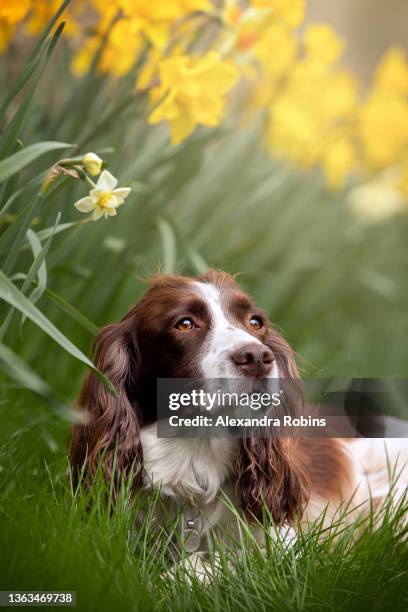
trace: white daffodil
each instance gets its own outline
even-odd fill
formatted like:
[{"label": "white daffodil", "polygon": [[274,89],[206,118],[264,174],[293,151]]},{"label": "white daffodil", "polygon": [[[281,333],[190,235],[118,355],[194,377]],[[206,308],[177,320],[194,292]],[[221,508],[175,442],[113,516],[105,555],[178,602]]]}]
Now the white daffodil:
[{"label": "white daffodil", "polygon": [[355,187],[351,190],[348,199],[351,206],[355,213],[364,221],[370,223],[380,222],[406,209],[406,199],[402,192],[399,191],[398,186],[401,180],[401,171],[397,168],[389,168],[370,181]]},{"label": "white daffodil", "polygon": [[82,158],[81,162],[88,173],[92,176],[96,176],[100,174],[103,162],[103,160],[97,155],[95,153],[89,152]]},{"label": "white daffodil", "polygon": [[81,199],[75,203],[75,207],[81,212],[86,213],[93,211],[92,219],[96,221],[103,216],[106,218],[117,214],[117,208],[124,203],[125,198],[129,195],[131,188],[116,188],[117,180],[109,171],[104,170],[101,174],[94,188],[90,190],[89,195]]}]

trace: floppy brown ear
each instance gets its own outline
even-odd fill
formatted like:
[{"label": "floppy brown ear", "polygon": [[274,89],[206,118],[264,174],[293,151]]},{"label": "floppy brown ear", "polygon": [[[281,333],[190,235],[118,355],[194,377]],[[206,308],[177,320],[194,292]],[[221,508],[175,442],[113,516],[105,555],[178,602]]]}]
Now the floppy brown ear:
[{"label": "floppy brown ear", "polygon": [[140,357],[137,346],[132,318],[128,316],[122,322],[104,327],[96,339],[95,364],[112,382],[117,392],[116,398],[96,376],[92,371],[87,374],[78,401],[78,408],[82,412],[83,424],[73,426],[70,443],[70,457],[75,483],[79,475],[82,471],[85,484],[90,484],[100,464],[107,479],[111,479],[114,469],[115,485],[119,482],[121,477],[129,477],[132,472],[136,484],[141,477],[142,455],[139,433],[139,409],[135,401],[128,399],[134,397],[140,368]]},{"label": "floppy brown ear", "polygon": [[291,523],[295,522],[297,517],[301,515],[308,498],[309,482],[308,476],[302,465],[297,440],[289,438],[274,438],[270,437],[262,438],[251,437],[241,440],[236,464],[238,484],[242,507],[249,519],[254,517],[261,521],[263,516],[263,504],[267,507],[275,523],[280,524],[285,521]]},{"label": "floppy brown ear", "polygon": [[[302,448],[297,439],[280,436],[271,429],[262,437],[249,437],[240,440],[236,465],[237,481],[242,507],[250,520],[252,516],[262,521],[263,513],[263,504],[267,506],[275,523],[294,522],[302,513],[309,496],[309,477],[306,465],[306,458],[302,456]],[[280,411],[281,415],[286,414],[295,415],[303,404],[302,390],[296,365],[294,352],[284,339],[274,330],[270,330],[266,343],[274,353],[280,377],[287,380],[284,386],[284,400]]]}]

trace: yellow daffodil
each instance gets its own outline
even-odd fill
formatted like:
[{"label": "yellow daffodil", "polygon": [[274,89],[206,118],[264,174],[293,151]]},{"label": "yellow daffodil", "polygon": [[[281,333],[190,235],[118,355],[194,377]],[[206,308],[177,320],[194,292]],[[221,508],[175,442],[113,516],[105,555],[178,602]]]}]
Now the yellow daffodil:
[{"label": "yellow daffodil", "polygon": [[407,202],[408,202],[408,155],[404,160],[402,166],[402,175],[398,184],[398,188],[404,196]]},{"label": "yellow daffodil", "polygon": [[339,125],[351,123],[357,100],[357,87],[351,76],[344,72],[316,69],[315,63],[307,60],[298,61],[294,64],[291,74],[278,88],[275,97],[270,100],[269,120],[266,134],[268,147],[272,155],[277,155],[281,158],[289,160],[307,168],[324,162],[326,174],[330,176],[330,183],[338,185],[340,178],[340,157],[342,157],[342,164],[349,165],[346,161],[346,145],[333,148],[333,130],[339,130]]},{"label": "yellow daffodil", "polygon": [[14,33],[15,27],[19,22],[25,18],[30,8],[31,0],[21,0],[17,1],[13,0],[0,0],[0,53],[5,52]]},{"label": "yellow daffodil", "polygon": [[341,136],[324,148],[322,163],[323,170],[329,187],[335,189],[342,188],[346,179],[358,166],[358,159],[356,149],[351,139],[346,136]]},{"label": "yellow daffodil", "polygon": [[254,54],[261,64],[263,69],[264,74],[268,76],[268,80],[272,79],[278,79],[286,72],[290,70],[296,57],[297,47],[297,42],[290,29],[284,23],[274,23],[260,36],[254,47]]},{"label": "yellow daffodil", "polygon": [[101,37],[97,35],[88,38],[74,56],[72,62],[71,60],[70,68],[73,74],[78,77],[81,77],[85,75],[89,69],[96,53],[101,44]]},{"label": "yellow daffodil", "polygon": [[124,75],[129,72],[134,65],[145,46],[145,42],[137,25],[134,21],[127,19],[120,20],[111,27],[107,41],[102,51],[101,57],[98,68],[102,72],[107,72],[119,77]]},{"label": "yellow daffodil", "polygon": [[183,55],[186,51],[186,48],[191,40],[191,36],[185,35],[183,38],[183,43],[173,45],[171,49],[165,56],[162,51],[154,47],[151,47],[146,55],[145,61],[142,67],[140,68],[135,86],[136,86],[136,90],[141,89],[146,89],[154,82],[157,84],[159,77],[159,68],[160,62],[166,58]]},{"label": "yellow daffodil", "polygon": [[233,0],[227,0],[224,5],[222,12],[222,18],[225,24],[229,26],[236,26],[239,22],[245,13],[244,9]]},{"label": "yellow daffodil", "polygon": [[252,7],[256,9],[269,9],[273,15],[281,19],[294,28],[298,27],[303,22],[305,14],[305,0],[251,0],[250,2]]},{"label": "yellow daffodil", "polygon": [[[25,26],[26,33],[34,36],[42,32],[42,31],[61,5],[60,0],[31,0],[31,8],[28,21]],[[79,23],[74,18],[74,14],[78,21],[85,7],[83,2],[77,3],[73,2],[64,13],[64,19],[65,23],[64,34],[72,37],[78,35],[80,31]]]},{"label": "yellow daffodil", "polygon": [[135,27],[156,47],[163,49],[167,44],[169,40],[169,33],[172,26],[177,20],[195,11],[207,11],[212,9],[212,3],[208,0],[167,0],[164,2],[146,2],[146,0],[116,0],[119,6],[126,18],[130,19]]},{"label": "yellow daffodil", "polygon": [[94,188],[90,190],[89,195],[81,199],[75,203],[75,207],[81,212],[86,213],[93,212],[92,217],[95,221],[103,217],[115,216],[117,213],[117,208],[124,203],[124,201],[129,194],[131,190],[130,188],[116,188],[117,180],[110,172],[104,170],[101,174]]},{"label": "yellow daffodil", "polygon": [[10,24],[15,24],[21,21],[27,14],[30,8],[31,0],[1,0],[0,5],[0,21],[4,20]]},{"label": "yellow daffodil", "polygon": [[0,19],[0,53],[5,52],[12,37],[14,33],[14,26],[4,19]]},{"label": "yellow daffodil", "polygon": [[323,65],[329,65],[337,61],[343,52],[344,42],[339,38],[331,27],[325,24],[314,24],[307,27],[305,32],[304,39],[305,52],[309,60],[314,61]]},{"label": "yellow daffodil", "polygon": [[152,100],[158,104],[149,117],[149,123],[156,124],[164,120],[168,121],[173,144],[179,143],[190,135],[198,125],[213,127],[218,126],[223,116],[226,100],[225,96],[237,81],[239,74],[237,69],[232,63],[221,60],[219,52],[211,51],[202,57],[195,58],[184,55],[164,60],[160,63],[159,69],[161,85],[152,91]]},{"label": "yellow daffodil", "polygon": [[365,160],[370,169],[380,170],[399,161],[400,156],[406,149],[408,145],[408,101],[404,97],[393,95],[385,91],[374,90],[369,96],[365,103],[361,106],[359,112],[358,135],[361,140]]},{"label": "yellow daffodil", "polygon": [[88,173],[92,176],[96,176],[100,174],[102,168],[103,160],[98,156],[95,153],[89,152],[82,158],[81,162]]},{"label": "yellow daffodil", "polygon": [[144,89],[148,87],[156,76],[158,72],[159,62],[163,59],[163,55],[161,51],[157,48],[151,47],[146,55],[146,59],[143,65],[139,70],[137,79],[136,84],[136,89]]},{"label": "yellow daffodil", "polygon": [[389,92],[395,95],[408,95],[408,61],[405,53],[401,48],[393,47],[386,52],[377,69],[374,79],[376,88]]}]

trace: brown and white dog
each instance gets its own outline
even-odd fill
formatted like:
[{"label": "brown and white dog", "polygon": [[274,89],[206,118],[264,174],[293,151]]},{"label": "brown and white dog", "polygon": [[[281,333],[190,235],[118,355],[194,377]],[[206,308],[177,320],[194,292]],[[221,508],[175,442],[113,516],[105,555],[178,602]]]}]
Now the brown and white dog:
[{"label": "brown and white dog", "polygon": [[[296,526],[298,516],[306,523],[317,518],[326,510],[326,521],[332,520],[341,505],[351,502],[358,510],[371,497],[380,501],[389,491],[389,465],[403,465],[408,459],[408,446],[405,439],[357,439],[353,440],[292,438],[200,439],[157,438],[155,389],[157,378],[298,377],[293,349],[271,325],[266,316],[226,273],[211,271],[206,275],[195,278],[172,276],[155,276],[148,291],[120,322],[104,327],[96,341],[96,364],[114,384],[118,393],[116,399],[92,372],[87,375],[79,399],[79,408],[85,412],[83,424],[74,426],[70,452],[74,471],[83,470],[85,481],[90,482],[101,461],[107,477],[111,476],[114,454],[117,473],[126,478],[133,475],[136,486],[147,490],[157,486],[168,503],[179,506],[195,504],[203,518],[199,535],[220,526],[228,529],[233,517],[221,496],[226,494],[247,519],[262,518],[262,506],[266,503],[276,524]],[[397,494],[401,495],[407,486],[408,478],[406,469],[398,481]]]}]

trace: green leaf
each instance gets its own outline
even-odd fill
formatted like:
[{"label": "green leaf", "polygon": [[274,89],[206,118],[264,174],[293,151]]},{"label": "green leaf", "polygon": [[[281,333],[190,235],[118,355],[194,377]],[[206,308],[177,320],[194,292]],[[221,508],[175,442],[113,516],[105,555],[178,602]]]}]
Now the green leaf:
[{"label": "green leaf", "polygon": [[[38,276],[38,286],[45,288],[47,281],[47,274],[45,262],[45,258],[49,249],[53,235],[52,233],[46,244],[42,247],[41,243],[33,230],[29,229],[27,231],[27,237],[30,243],[34,256],[34,260],[28,275],[28,282],[31,283],[36,272]],[[54,232],[58,224],[61,214],[59,212],[54,228]]]},{"label": "green leaf", "polygon": [[[84,220],[80,220],[82,221],[72,222],[61,224],[54,231],[54,227],[49,227],[39,231],[36,234],[39,240],[42,242],[47,239],[51,235],[56,235],[61,233],[72,227],[84,224]],[[23,246],[27,248],[29,246],[27,243]]]},{"label": "green leaf", "polygon": [[[13,191],[10,196],[6,201],[4,205],[0,211],[0,217],[5,214],[14,202],[27,190],[34,188],[38,190],[42,183],[46,175],[45,171],[41,173],[34,177],[30,180],[25,181],[24,186],[18,189]],[[8,184],[10,184],[10,180]]]},{"label": "green leaf", "polygon": [[[9,231],[13,231],[16,235],[12,244],[8,251],[7,256],[2,268],[5,275],[9,275],[11,272],[17,258],[18,253],[24,242],[26,236],[26,232],[29,227],[32,220],[39,210],[46,196],[41,192],[39,192],[22,219],[20,227],[16,224],[14,224],[9,227]],[[0,248],[4,240],[5,242],[9,237],[6,231],[0,238]]]},{"label": "green leaf", "polygon": [[[13,241],[13,237],[18,232],[21,225],[25,225],[25,232],[21,232],[21,241],[18,246],[19,250],[31,248],[26,237],[26,232],[33,218],[32,208],[33,204],[28,204],[16,215],[16,220],[7,227],[0,236],[0,256],[9,252]],[[63,177],[58,182],[54,182],[47,191],[46,196],[48,198],[56,194],[60,190],[65,187],[65,179],[68,177]],[[48,238],[53,230],[52,226],[37,232],[37,235],[41,241]],[[60,225],[57,229],[56,234],[64,231],[72,226],[87,222],[83,218],[81,221],[70,223]],[[44,177],[45,179],[45,173],[41,173],[39,181],[30,181],[26,184],[26,188],[35,187],[41,184]],[[37,199],[44,199],[41,193],[37,192]],[[25,191],[23,187],[18,195]],[[37,213],[40,203],[37,203]]]},{"label": "green leaf", "polygon": [[[31,229],[27,229],[27,236],[32,248],[34,259],[20,289],[21,293],[25,294],[34,280],[37,273],[38,275],[38,285],[34,290],[29,299],[34,303],[41,296],[46,285],[47,277],[45,263],[45,259],[52,241],[52,234],[44,246],[41,245],[35,233]],[[0,328],[0,340],[3,338],[11,322],[15,308],[11,308]],[[57,218],[54,228],[55,230],[61,215],[59,212]],[[22,326],[25,320],[25,316],[23,314],[21,325]]]},{"label": "green leaf", "polygon": [[44,294],[53,303],[63,312],[69,316],[78,323],[91,334],[94,336],[98,333],[99,329],[94,323],[68,302],[63,298],[47,287]]},{"label": "green leaf", "polygon": [[1,270],[0,273],[0,299],[2,299],[17,309],[34,323],[48,335],[67,352],[91,369],[104,384],[113,395],[118,396],[113,385],[105,375],[100,371],[96,367],[89,358],[58,330],[48,318],[33,304],[28,299],[5,275]]},{"label": "green leaf", "polygon": [[24,386],[41,395],[47,397],[51,396],[51,391],[47,383],[20,358],[12,349],[0,342],[0,357],[1,369],[11,378]]},{"label": "green leaf", "polygon": [[[33,290],[29,296],[29,300],[35,304],[41,297],[46,289],[47,281],[47,270],[45,260],[49,250],[54,235],[61,217],[61,213],[58,213],[54,226],[54,230],[43,247],[34,231],[30,229],[27,230],[27,238],[29,241],[34,255],[34,259],[26,279],[24,282],[21,290],[24,294],[26,288],[33,282],[35,274],[37,274],[38,284]],[[23,314],[20,327],[20,334],[25,321],[25,317]]]},{"label": "green leaf", "polygon": [[65,26],[63,21],[58,27],[51,40],[48,45],[47,51],[45,57],[41,58],[42,65],[36,76],[25,95],[19,107],[7,127],[3,132],[0,139],[0,158],[5,158],[14,151],[16,142],[22,130],[25,121],[29,113],[30,105],[39,82],[47,66],[53,51]]},{"label": "green leaf", "polygon": [[0,183],[5,181],[31,163],[39,157],[51,151],[66,148],[72,148],[74,145],[58,142],[50,141],[46,141],[29,146],[1,161],[0,162]]},{"label": "green leaf", "polygon": [[162,246],[163,270],[164,274],[175,274],[177,255],[177,243],[174,231],[172,227],[168,221],[162,218],[157,218],[157,225],[160,233]]}]

